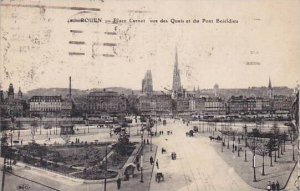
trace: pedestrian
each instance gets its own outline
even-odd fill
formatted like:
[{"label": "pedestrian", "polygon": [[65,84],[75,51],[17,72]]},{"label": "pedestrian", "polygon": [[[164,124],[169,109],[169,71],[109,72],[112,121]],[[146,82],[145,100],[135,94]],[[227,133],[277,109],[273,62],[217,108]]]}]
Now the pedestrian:
[{"label": "pedestrian", "polygon": [[23,138],[21,141],[21,146],[23,143]]},{"label": "pedestrian", "polygon": [[271,191],[271,182],[269,181],[267,186],[267,190],[270,191]]},{"label": "pedestrian", "polygon": [[144,144],[146,144],[146,140],[145,139],[143,140]]},{"label": "pedestrian", "polygon": [[158,158],[156,162],[157,169],[159,169]]},{"label": "pedestrian", "polygon": [[272,187],[272,191],[275,191],[276,186],[274,182],[272,182],[271,189]]},{"label": "pedestrian", "polygon": [[122,178],[118,177],[117,182],[117,188],[120,189],[121,187],[121,179]]},{"label": "pedestrian", "polygon": [[151,155],[150,160],[151,167],[153,165],[154,161],[153,157]]},{"label": "pedestrian", "polygon": [[147,138],[147,144],[149,144],[149,140]]},{"label": "pedestrian", "polygon": [[276,181],[276,190],[279,191],[280,189],[280,185],[278,181]]}]

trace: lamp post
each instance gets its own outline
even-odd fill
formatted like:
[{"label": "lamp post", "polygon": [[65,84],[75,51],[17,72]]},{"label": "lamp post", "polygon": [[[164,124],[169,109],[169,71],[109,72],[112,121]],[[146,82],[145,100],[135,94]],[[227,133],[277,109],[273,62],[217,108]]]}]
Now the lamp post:
[{"label": "lamp post", "polygon": [[227,131],[227,149],[229,149],[229,131]]},{"label": "lamp post", "polygon": [[253,170],[254,174],[253,181],[254,182],[258,181],[256,179],[256,163],[255,158],[256,158],[255,154],[256,144],[256,139],[254,136],[254,141],[253,156]]},{"label": "lamp post", "polygon": [[42,120],[42,116],[40,116],[40,136],[41,134],[41,126]]},{"label": "lamp post", "polygon": [[222,132],[222,136],[221,147],[221,152],[223,152],[223,140],[224,142],[223,138],[223,134]]},{"label": "lamp post", "polygon": [[157,114],[155,110],[155,118],[156,130],[156,134],[157,132]]},{"label": "lamp post", "polygon": [[143,132],[145,131],[142,131],[141,134],[141,148],[142,146],[141,151],[140,165],[141,163],[140,167],[141,165],[141,178],[140,182],[143,183],[144,182],[143,179],[143,145],[144,147],[143,142]]},{"label": "lamp post", "polygon": [[150,128],[150,151],[152,151],[152,130]]},{"label": "lamp post", "polygon": [[57,114],[54,116],[56,116],[55,121],[55,133],[57,136]]},{"label": "lamp post", "polygon": [[235,135],[233,133],[233,138],[232,151],[234,154],[235,146]]},{"label": "lamp post", "polygon": [[265,166],[264,162],[265,156],[265,146],[263,141],[263,154],[262,158],[263,156],[262,167],[262,176],[266,175],[265,174]]},{"label": "lamp post", "polygon": [[295,146],[294,141],[292,136],[292,143],[293,157],[293,161],[295,161],[294,147]]}]

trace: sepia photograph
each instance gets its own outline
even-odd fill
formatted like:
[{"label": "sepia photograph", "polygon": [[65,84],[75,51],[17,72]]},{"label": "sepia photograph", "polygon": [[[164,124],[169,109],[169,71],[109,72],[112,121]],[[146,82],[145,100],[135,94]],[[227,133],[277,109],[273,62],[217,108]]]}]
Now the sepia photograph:
[{"label": "sepia photograph", "polygon": [[1,191],[183,191],[219,191],[300,190],[300,136],[299,132],[300,50],[300,0],[160,0],[0,0],[0,177]]}]

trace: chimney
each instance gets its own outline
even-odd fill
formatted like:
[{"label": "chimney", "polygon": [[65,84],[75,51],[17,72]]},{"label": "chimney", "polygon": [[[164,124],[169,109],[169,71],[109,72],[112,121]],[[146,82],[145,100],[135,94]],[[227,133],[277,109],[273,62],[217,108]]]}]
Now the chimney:
[{"label": "chimney", "polygon": [[72,94],[71,93],[71,75],[69,78],[69,96],[71,99]]}]

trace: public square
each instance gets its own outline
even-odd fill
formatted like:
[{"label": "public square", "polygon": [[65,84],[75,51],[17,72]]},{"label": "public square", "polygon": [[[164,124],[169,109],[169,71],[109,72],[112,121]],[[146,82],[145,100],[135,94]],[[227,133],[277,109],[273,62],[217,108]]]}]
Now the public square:
[{"label": "public square", "polygon": [[[186,136],[186,132],[193,128],[193,124],[187,125],[182,123],[182,121],[170,119],[165,127],[160,123],[156,126],[152,127],[152,130],[157,132],[164,131],[163,135],[152,136],[153,151],[150,151],[150,145],[146,145],[144,153],[144,170],[143,175],[144,183],[140,182],[141,176],[141,172],[136,170],[136,177],[132,178],[128,181],[122,181],[121,190],[131,190],[134,188],[139,188],[139,190],[149,190],[153,191],[166,190],[192,191],[195,190],[255,190],[242,180],[240,176],[235,172],[234,168],[230,167],[218,154],[209,138],[199,133],[195,133],[193,137]],[[84,183],[62,175],[32,167],[30,169],[23,164],[18,164],[12,168],[14,175],[7,173],[5,183],[5,190],[15,190],[17,185],[27,184],[33,190],[103,190],[104,182]],[[83,141],[92,142],[96,140],[100,142],[111,141],[116,141],[117,137],[115,134],[110,138],[109,129],[105,128],[100,129],[95,126],[90,126],[89,133],[78,135],[72,135],[70,139],[72,141],[79,137]],[[130,129],[131,135],[130,141],[135,141],[137,142],[141,140],[141,136],[139,132],[140,124],[134,124]],[[53,135],[53,138],[47,140],[47,144],[58,142],[64,145],[64,141],[60,136]],[[107,190],[117,190],[116,181],[108,181],[107,186]],[[164,175],[164,181],[157,183],[155,177],[156,172],[162,172]],[[159,170],[155,164],[152,169],[150,163],[150,156],[155,157],[155,161],[158,160],[159,166]],[[36,135],[37,142],[43,143],[44,130],[39,141],[39,134]],[[25,132],[23,138],[21,133],[20,139],[24,139],[25,144],[28,136]],[[171,152],[175,152],[177,156],[175,160],[171,159]],[[150,140],[150,137],[145,134],[144,138]],[[161,149],[163,148],[167,151],[162,154]],[[167,131],[172,131],[172,134],[167,135]]]}]

